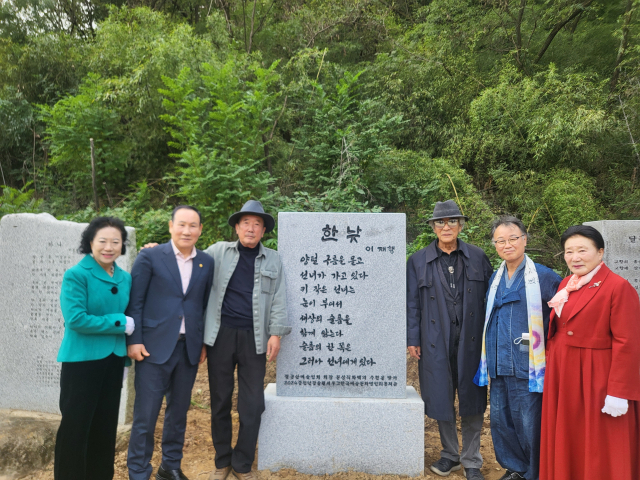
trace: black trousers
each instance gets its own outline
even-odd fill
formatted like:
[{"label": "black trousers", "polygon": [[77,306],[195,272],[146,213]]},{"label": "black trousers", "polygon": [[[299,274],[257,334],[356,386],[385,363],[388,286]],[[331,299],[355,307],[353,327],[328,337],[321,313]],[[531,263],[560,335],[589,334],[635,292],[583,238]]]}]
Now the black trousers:
[{"label": "black trousers", "polygon": [[66,362],[62,363],[61,378],[60,409],[63,416],[57,434],[55,449],[54,476],[55,480],[112,480],[114,473],[114,461],[118,416],[124,369],[124,358],[113,354],[101,360],[77,362]]},{"label": "black trousers", "polygon": [[[262,414],[265,408],[264,395],[264,379],[266,371],[266,354],[256,354],[256,349],[253,331],[241,330],[221,326],[214,345],[207,348],[207,354],[212,416],[211,422],[213,443],[216,451],[215,462],[217,468],[223,468],[231,465],[237,473],[249,473],[253,464]],[[231,448],[232,434],[232,425],[231,414],[234,385],[234,371],[237,365],[238,380],[238,411],[240,422],[239,434],[235,447]]]}]

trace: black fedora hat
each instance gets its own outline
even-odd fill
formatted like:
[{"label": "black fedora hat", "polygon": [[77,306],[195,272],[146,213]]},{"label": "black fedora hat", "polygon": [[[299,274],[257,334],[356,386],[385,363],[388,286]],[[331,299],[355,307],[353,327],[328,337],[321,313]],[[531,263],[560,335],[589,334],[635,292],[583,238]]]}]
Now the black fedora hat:
[{"label": "black fedora hat", "polygon": [[240,211],[231,215],[228,220],[228,224],[233,227],[237,224],[243,215],[255,215],[260,217],[263,219],[267,234],[272,231],[275,225],[275,221],[272,215],[265,213],[261,202],[254,200],[250,200],[245,203]]},{"label": "black fedora hat", "polygon": [[448,200],[444,202],[436,202],[432,218],[427,221],[437,220],[447,218],[463,218],[468,221],[468,217],[462,214],[457,204],[452,200]]}]

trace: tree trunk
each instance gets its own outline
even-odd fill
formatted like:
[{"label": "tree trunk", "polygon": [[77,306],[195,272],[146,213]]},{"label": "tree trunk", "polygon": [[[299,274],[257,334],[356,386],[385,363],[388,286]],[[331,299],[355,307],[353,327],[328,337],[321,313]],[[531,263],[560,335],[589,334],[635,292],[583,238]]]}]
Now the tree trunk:
[{"label": "tree trunk", "polygon": [[567,24],[572,20],[582,13],[594,0],[587,0],[581,4],[581,8],[578,8],[571,13],[566,19],[562,20],[556,24],[548,35],[534,62],[536,65],[540,61],[543,56],[559,31]]},{"label": "tree trunk", "polygon": [[628,45],[629,31],[629,27],[633,13],[633,6],[634,0],[627,0],[626,5],[625,14],[622,30],[622,37],[616,60],[613,73],[610,82],[610,90],[613,91],[616,87],[619,79],[620,71],[620,66]]},{"label": "tree trunk", "polygon": [[251,20],[251,25],[249,38],[248,47],[247,53],[250,54],[251,53],[253,34],[254,36],[254,27],[255,15],[257,0],[254,0],[254,1]]},{"label": "tree trunk", "polygon": [[522,69],[524,68],[521,57],[522,43],[521,26],[524,13],[526,5],[526,0],[521,0],[520,8],[518,14],[515,27],[516,45],[515,59],[520,68]]},{"label": "tree trunk", "polygon": [[94,205],[97,213],[100,209],[98,196],[96,182],[95,160],[94,149],[94,142],[93,138],[90,139],[91,153],[91,157],[92,179],[92,184],[94,200]]}]

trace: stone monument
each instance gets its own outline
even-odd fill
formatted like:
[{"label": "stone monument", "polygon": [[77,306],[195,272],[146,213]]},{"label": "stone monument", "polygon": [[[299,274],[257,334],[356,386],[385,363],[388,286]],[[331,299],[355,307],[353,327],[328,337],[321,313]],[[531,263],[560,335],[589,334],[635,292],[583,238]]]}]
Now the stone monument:
[{"label": "stone monument", "polygon": [[[60,365],[56,360],[58,350],[63,337],[64,325],[59,302],[62,278],[66,270],[79,262],[83,256],[77,252],[81,234],[87,225],[66,221],[59,221],[47,213],[37,214],[14,214],[3,216],[0,223],[0,408],[26,410],[59,414]],[[119,423],[129,423],[133,404],[133,382],[131,373],[123,388],[119,419]],[[135,228],[127,227],[130,249],[116,261],[121,268],[130,271],[136,254]]]},{"label": "stone monument", "polygon": [[604,220],[583,223],[597,229],[602,235],[605,241],[605,249],[603,261],[613,272],[628,280],[640,295],[640,220]]},{"label": "stone monument", "polygon": [[405,214],[319,213],[280,213],[278,217],[278,247],[286,277],[289,322],[293,333],[283,338],[277,362],[277,383],[269,385],[265,391],[266,410],[262,417],[259,440],[258,469],[293,468],[303,473],[326,474],[352,470],[376,474],[422,475],[424,468],[424,404],[414,388],[406,386],[406,244]]}]

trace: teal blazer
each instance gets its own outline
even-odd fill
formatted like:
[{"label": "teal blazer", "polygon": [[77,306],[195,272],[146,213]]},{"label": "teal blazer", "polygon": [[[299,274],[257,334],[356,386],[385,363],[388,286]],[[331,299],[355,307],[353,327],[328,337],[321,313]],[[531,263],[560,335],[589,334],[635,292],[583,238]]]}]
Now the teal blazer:
[{"label": "teal blazer", "polygon": [[58,362],[76,362],[103,359],[113,353],[118,356],[126,357],[127,351],[125,335],[126,320],[124,312],[128,304],[131,286],[131,275],[114,264],[114,274],[111,278],[91,255],[86,255],[79,263],[65,272],[62,283],[60,302],[65,325],[64,335],[57,358]]}]

